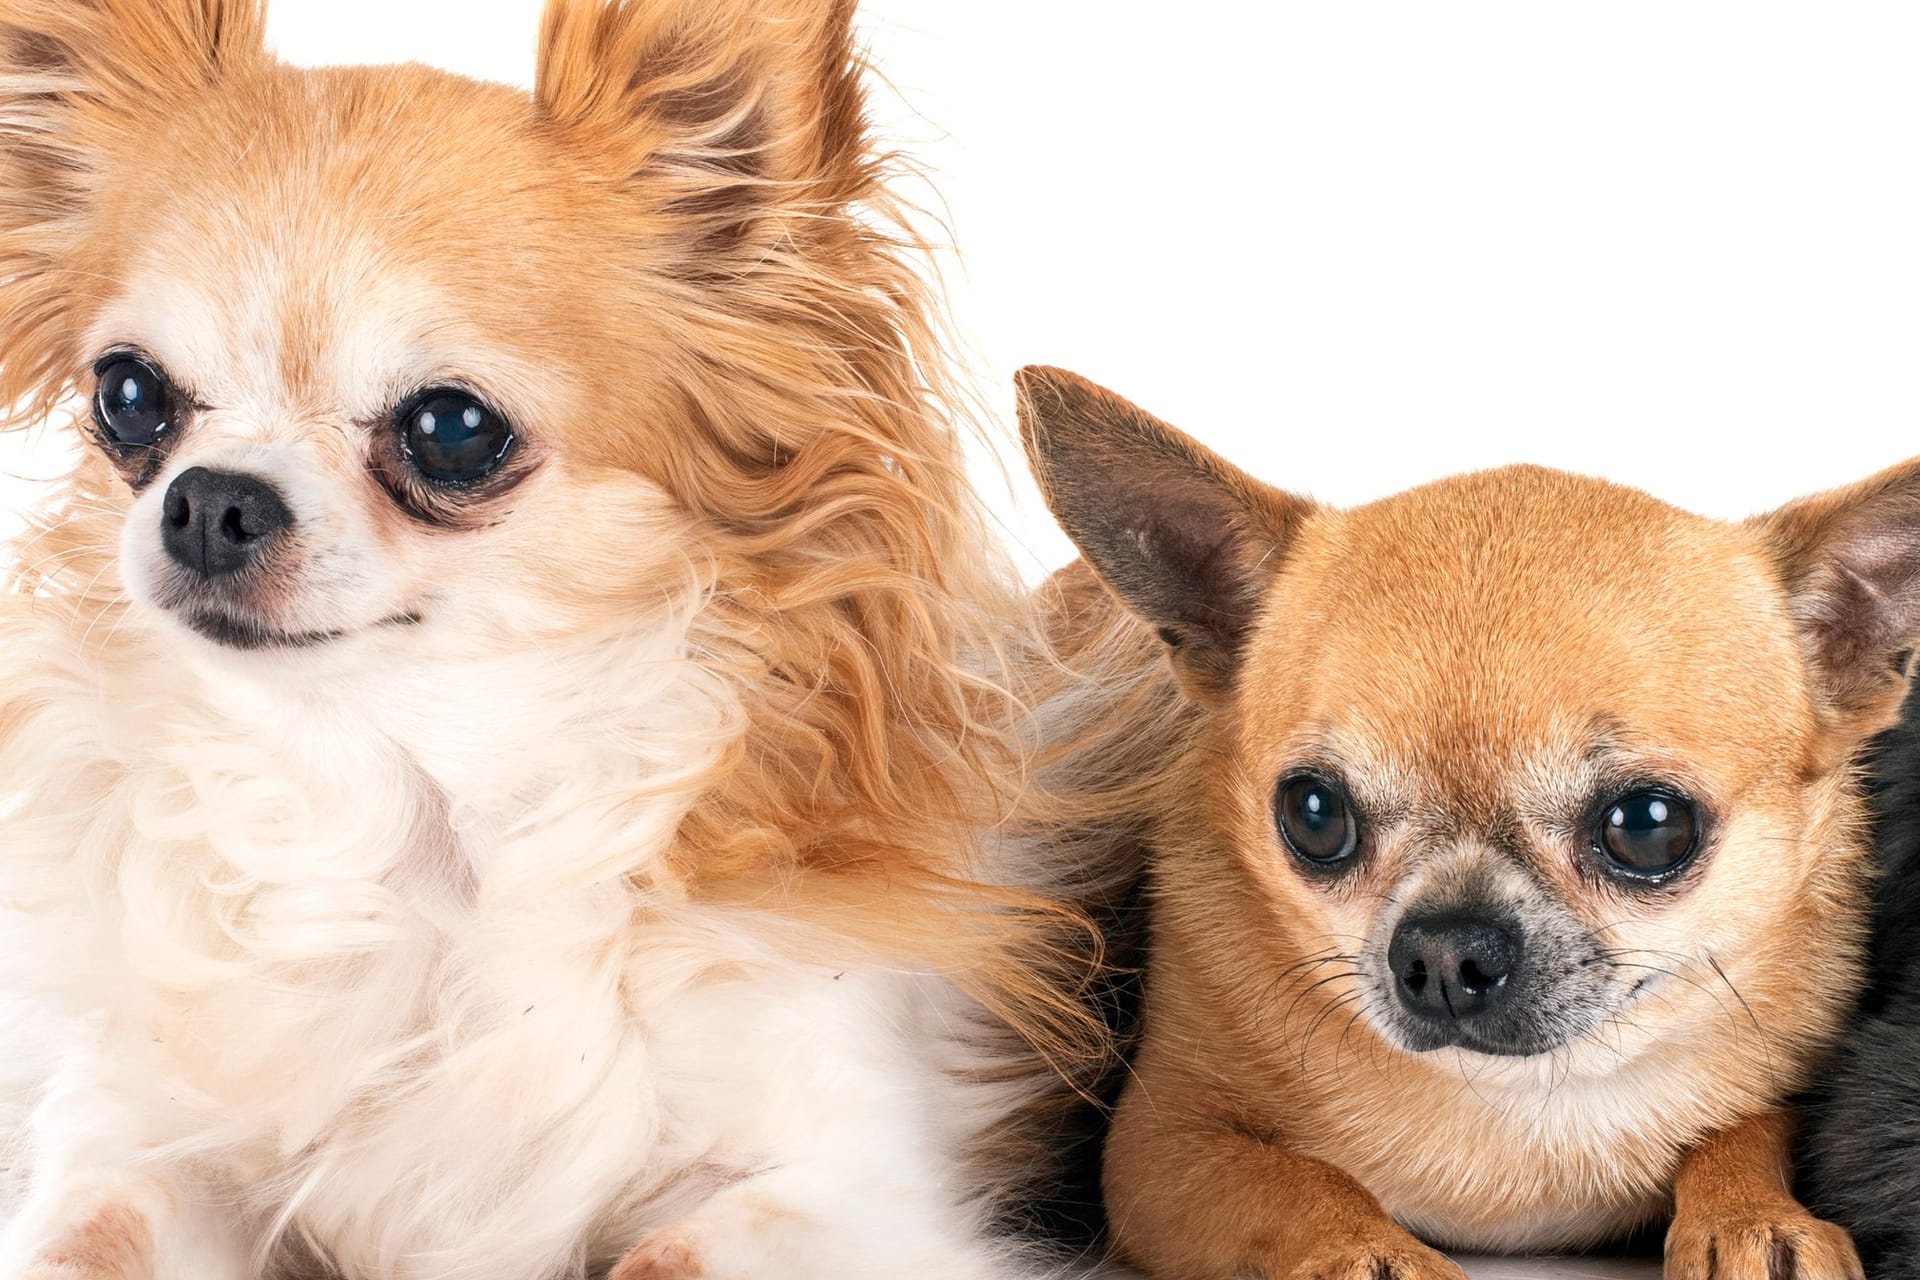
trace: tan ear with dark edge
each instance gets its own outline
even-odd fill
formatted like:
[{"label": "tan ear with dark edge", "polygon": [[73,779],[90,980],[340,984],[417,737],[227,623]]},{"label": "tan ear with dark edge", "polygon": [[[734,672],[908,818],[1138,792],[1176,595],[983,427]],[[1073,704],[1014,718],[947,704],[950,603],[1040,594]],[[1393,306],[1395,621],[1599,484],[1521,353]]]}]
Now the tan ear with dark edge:
[{"label": "tan ear with dark edge", "polygon": [[549,0],[543,20],[536,78],[535,99],[550,122],[591,134],[597,151],[614,154],[666,215],[686,218],[696,241],[708,252],[747,240],[756,221],[782,210],[813,217],[858,198],[872,179],[861,68],[853,33],[854,0]]},{"label": "tan ear with dark edge", "polygon": [[1016,375],[1020,421],[1031,467],[1055,516],[1105,583],[1167,643],[1184,690],[1197,699],[1216,700],[1230,690],[1266,585],[1284,558],[1288,544],[1315,504],[1261,484],[1182,433],[1099,386],[1065,370],[1030,366]]},{"label": "tan ear with dark edge", "polygon": [[1920,641],[1920,458],[1889,469],[1859,484],[1801,499],[1752,522],[1767,538],[1799,624],[1818,699],[1831,723],[1844,733],[1864,738],[1894,723],[1908,688],[1915,644]]},{"label": "tan ear with dark edge", "polygon": [[235,66],[264,56],[265,7],[262,0],[5,0],[0,7],[0,174],[7,181],[0,191],[0,228],[30,219],[69,218],[84,211],[90,181],[98,181],[102,158],[114,145],[159,119],[182,97],[210,85]]},{"label": "tan ear with dark edge", "polygon": [[76,260],[112,165],[138,162],[138,137],[184,98],[209,86],[240,65],[264,58],[265,11],[261,0],[0,0],[0,427],[38,422],[66,396],[74,371],[87,356],[77,346],[75,298],[84,297],[97,279],[97,265]]}]

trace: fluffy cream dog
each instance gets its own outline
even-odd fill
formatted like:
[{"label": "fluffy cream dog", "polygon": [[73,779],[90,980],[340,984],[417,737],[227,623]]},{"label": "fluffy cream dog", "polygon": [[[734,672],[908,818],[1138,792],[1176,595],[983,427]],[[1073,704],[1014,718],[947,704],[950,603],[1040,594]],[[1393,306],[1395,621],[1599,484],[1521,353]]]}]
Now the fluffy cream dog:
[{"label": "fluffy cream dog", "polygon": [[1074,994],[1048,977],[1070,918],[977,859],[1019,773],[1017,719],[992,655],[1022,638],[1008,577],[987,557],[949,423],[931,314],[868,141],[846,0],[554,0],[533,96],[416,67],[299,71],[269,58],[254,0],[4,0],[0,10],[0,399],[31,421],[79,394],[87,446],[54,509],[16,551],[22,579],[0,605],[0,766],[7,987],[31,1013],[44,1060],[31,1116],[27,1200],[6,1234],[0,1280],[221,1280],[314,1261],[350,1276],[533,1279],[618,1267],[627,1278],[979,1280],[1017,1267],[986,1227],[992,1199],[1019,1173],[1013,1122],[1049,1093],[1039,1052],[1075,1052]]}]

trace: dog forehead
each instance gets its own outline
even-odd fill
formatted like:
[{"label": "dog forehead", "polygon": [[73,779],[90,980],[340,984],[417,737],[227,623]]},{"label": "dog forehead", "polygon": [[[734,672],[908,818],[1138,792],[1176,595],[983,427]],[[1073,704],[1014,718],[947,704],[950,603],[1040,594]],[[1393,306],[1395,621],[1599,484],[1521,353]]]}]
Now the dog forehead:
[{"label": "dog forehead", "polygon": [[1690,515],[1634,489],[1528,466],[1457,477],[1317,521],[1273,585],[1248,652],[1241,703],[1243,737],[1282,758],[1315,739],[1342,744],[1359,768],[1423,778],[1456,790],[1513,790],[1529,778],[1566,776],[1572,763],[1607,745],[1733,778],[1786,756],[1814,729],[1801,653],[1786,601],[1758,544],[1741,527]]},{"label": "dog forehead", "polygon": [[[456,262],[497,245],[524,241],[523,257],[542,255],[542,223],[565,222],[568,231],[585,234],[591,221],[580,216],[577,164],[536,126],[524,93],[423,67],[301,69],[274,64],[237,73],[150,120],[130,123],[104,161],[97,219],[112,234],[158,233],[227,242],[258,236],[325,245],[349,229],[379,236],[392,252]],[[499,269],[513,274],[517,260],[501,260]]]},{"label": "dog forehead", "polygon": [[[594,288],[627,243],[589,209],[606,183],[584,179],[562,148],[536,130],[525,94],[424,68],[305,70],[275,66],[244,76],[132,136],[114,157],[87,254],[117,286],[93,330],[140,328],[134,337],[202,379],[233,373],[330,402],[341,385],[362,389],[378,366],[403,367],[490,344],[519,351],[529,369],[551,368],[580,347],[580,315],[613,290]],[[565,332],[554,332],[554,316],[573,317]]]},{"label": "dog forehead", "polygon": [[218,244],[200,235],[156,236],[135,255],[124,286],[92,325],[89,343],[95,351],[130,346],[152,357],[205,405],[283,415],[354,412],[370,406],[410,369],[430,363],[436,304],[434,286],[387,261],[359,237],[341,236],[324,248],[243,231]]}]

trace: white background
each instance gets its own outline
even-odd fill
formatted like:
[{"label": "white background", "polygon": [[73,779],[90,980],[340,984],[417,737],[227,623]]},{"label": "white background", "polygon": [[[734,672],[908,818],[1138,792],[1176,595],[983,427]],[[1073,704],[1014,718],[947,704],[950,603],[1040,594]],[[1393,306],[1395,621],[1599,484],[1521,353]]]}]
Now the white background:
[{"label": "white background", "polygon": [[[868,44],[897,90],[878,105],[886,130],[932,171],[964,262],[952,273],[956,312],[1004,438],[1010,416],[1009,373],[1029,360],[1065,364],[1108,383],[1274,482],[1352,503],[1460,469],[1528,459],[1614,477],[1715,515],[1741,515],[1920,452],[1920,7],[1623,0],[1608,4],[1252,3],[1248,0],[864,0]],[[539,0],[276,0],[274,35],[297,62],[423,60],[487,78],[528,81]],[[1069,557],[1008,450],[1013,492],[983,459],[982,479],[1035,568]],[[15,440],[0,443],[0,471],[31,476],[53,465]],[[31,499],[30,485],[0,481],[0,517]]]}]

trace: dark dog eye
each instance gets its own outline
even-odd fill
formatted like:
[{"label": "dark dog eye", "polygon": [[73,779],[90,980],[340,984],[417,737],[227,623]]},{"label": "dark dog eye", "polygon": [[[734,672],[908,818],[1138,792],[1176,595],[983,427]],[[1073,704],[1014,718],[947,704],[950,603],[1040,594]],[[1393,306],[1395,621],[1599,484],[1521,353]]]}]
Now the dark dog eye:
[{"label": "dark dog eye", "polygon": [[1315,776],[1298,775],[1282,780],[1275,797],[1276,823],[1284,840],[1297,857],[1323,868],[1351,857],[1358,844],[1358,826],[1346,794],[1334,784]]},{"label": "dark dog eye", "polygon": [[417,471],[433,483],[460,486],[480,480],[495,470],[510,452],[516,439],[510,426],[495,412],[469,394],[452,389],[430,391],[413,399],[401,411],[399,423],[406,455]]},{"label": "dark dog eye", "polygon": [[166,377],[150,363],[133,356],[113,356],[96,366],[98,382],[93,405],[96,423],[103,434],[114,443],[131,448],[152,446],[172,427],[177,395]]},{"label": "dark dog eye", "polygon": [[1615,801],[1603,814],[1598,842],[1608,858],[1622,870],[1639,875],[1658,875],[1674,870],[1692,856],[1698,841],[1698,823],[1691,803],[1669,792],[1649,789],[1631,792]]}]

